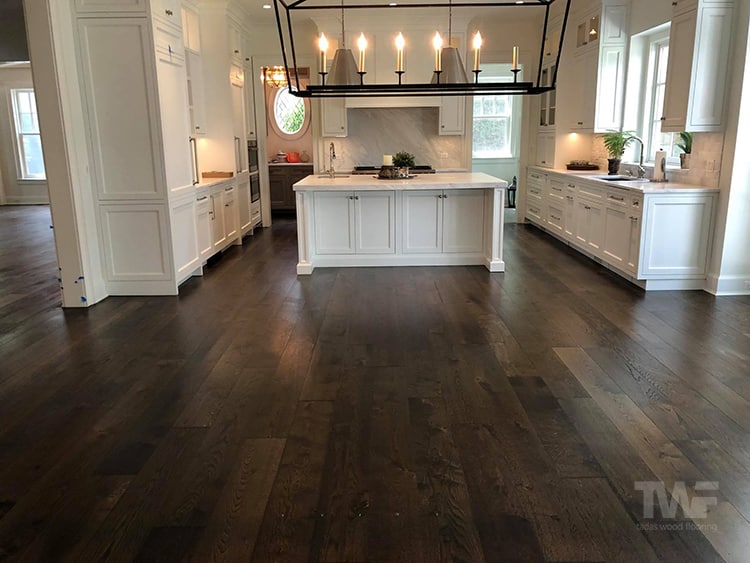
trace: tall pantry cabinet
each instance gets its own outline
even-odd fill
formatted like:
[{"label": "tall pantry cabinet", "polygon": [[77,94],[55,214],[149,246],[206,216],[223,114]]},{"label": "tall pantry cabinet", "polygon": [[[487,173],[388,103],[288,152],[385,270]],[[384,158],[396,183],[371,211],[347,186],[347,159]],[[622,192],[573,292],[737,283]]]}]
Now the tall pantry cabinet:
[{"label": "tall pantry cabinet", "polygon": [[88,154],[95,190],[94,197],[107,293],[113,295],[177,294],[177,285],[200,267],[195,219],[195,203],[191,157],[189,107],[179,0],[154,0],[149,4],[124,0],[75,0],[74,23],[77,29],[77,58],[87,136]]}]

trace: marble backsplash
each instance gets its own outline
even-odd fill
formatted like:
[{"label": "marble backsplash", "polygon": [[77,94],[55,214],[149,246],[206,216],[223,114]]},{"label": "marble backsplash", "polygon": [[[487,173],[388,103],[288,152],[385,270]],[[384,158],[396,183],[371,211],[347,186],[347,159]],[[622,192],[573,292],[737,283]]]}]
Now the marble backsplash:
[{"label": "marble backsplash", "polygon": [[334,167],[338,170],[348,170],[357,165],[380,165],[384,154],[394,154],[403,150],[415,155],[416,164],[429,164],[438,169],[465,167],[464,157],[465,141],[464,136],[440,136],[438,132],[439,120],[439,108],[359,108],[347,110],[348,136],[344,138],[322,138],[326,155],[329,143],[334,141],[337,157]]},{"label": "marble backsplash", "polygon": [[[683,169],[671,167],[667,167],[667,177],[670,181],[714,188],[718,187],[720,167],[722,156],[724,137],[723,133],[695,133],[690,169]],[[600,135],[594,135],[592,151],[592,162],[599,165],[601,169],[606,171],[608,155]],[[653,165],[646,165],[647,177],[653,177]],[[629,166],[626,164],[621,167],[621,171]]]}]

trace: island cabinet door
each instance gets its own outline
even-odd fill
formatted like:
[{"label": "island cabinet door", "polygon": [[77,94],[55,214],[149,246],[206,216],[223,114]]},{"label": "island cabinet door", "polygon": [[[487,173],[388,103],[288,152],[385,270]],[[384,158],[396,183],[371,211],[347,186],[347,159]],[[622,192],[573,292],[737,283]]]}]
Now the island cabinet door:
[{"label": "island cabinet door", "polygon": [[442,252],[443,236],[443,190],[421,190],[419,191],[403,191],[403,246],[402,253],[407,254],[433,254]]},{"label": "island cabinet door", "polygon": [[483,252],[484,222],[484,190],[476,189],[469,189],[465,190],[446,190],[443,194],[443,253],[479,253]]},{"label": "island cabinet door", "polygon": [[356,254],[395,254],[395,192],[355,192]]},{"label": "island cabinet door", "polygon": [[315,253],[320,255],[351,254],[355,253],[354,202],[354,194],[350,192],[315,192],[314,197],[314,223]]}]

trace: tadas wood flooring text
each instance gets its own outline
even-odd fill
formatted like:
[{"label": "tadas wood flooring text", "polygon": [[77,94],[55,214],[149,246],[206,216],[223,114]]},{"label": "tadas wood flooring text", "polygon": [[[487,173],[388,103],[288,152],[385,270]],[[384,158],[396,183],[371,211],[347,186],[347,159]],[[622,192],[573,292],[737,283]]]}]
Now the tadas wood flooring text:
[{"label": "tadas wood flooring text", "polygon": [[[0,358],[0,561],[223,561],[286,562],[715,561],[750,561],[750,298],[717,298],[702,292],[644,293],[530,227],[507,225],[506,274],[490,274],[482,267],[325,269],[297,278],[294,223],[282,222],[229,251],[201,277],[184,284],[178,297],[108,299],[88,310],[60,310],[50,232],[45,208],[0,208]],[[649,519],[637,481],[663,482],[668,492],[684,481],[689,496],[717,496],[705,519],[690,520],[681,506],[673,518],[658,505]],[[719,491],[693,491],[696,481],[717,481]]]}]

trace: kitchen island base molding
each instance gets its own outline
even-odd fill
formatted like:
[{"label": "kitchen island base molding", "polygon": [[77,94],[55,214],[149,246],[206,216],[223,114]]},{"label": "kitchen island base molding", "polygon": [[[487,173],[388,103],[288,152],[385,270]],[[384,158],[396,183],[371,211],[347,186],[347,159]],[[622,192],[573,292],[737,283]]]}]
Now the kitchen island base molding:
[{"label": "kitchen island base molding", "polygon": [[297,275],[310,275],[316,267],[393,267],[416,266],[484,266],[491,272],[503,272],[505,266],[502,258],[505,182],[485,174],[446,174],[444,178],[393,184],[387,187],[343,184],[343,179],[332,180],[332,186],[320,186],[319,179],[304,180],[296,185],[298,252]]}]

